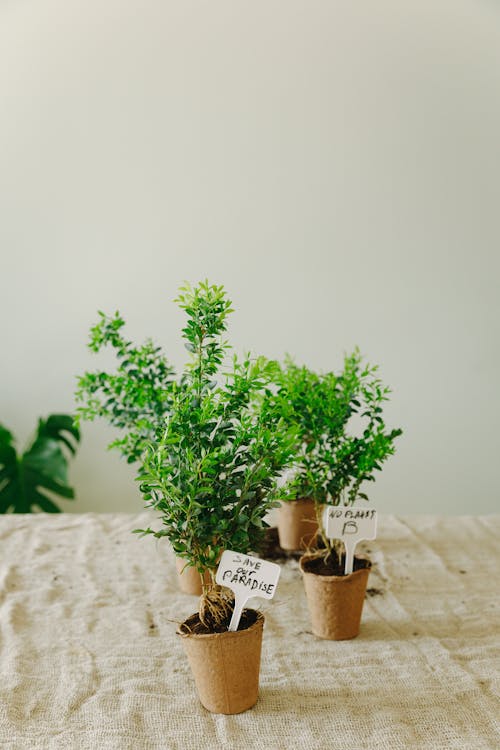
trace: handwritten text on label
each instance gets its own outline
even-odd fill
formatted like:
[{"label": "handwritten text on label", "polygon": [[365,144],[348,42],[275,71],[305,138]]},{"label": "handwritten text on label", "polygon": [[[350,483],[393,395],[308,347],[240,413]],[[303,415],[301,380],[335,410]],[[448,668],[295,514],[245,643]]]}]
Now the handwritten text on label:
[{"label": "handwritten text on label", "polygon": [[222,555],[216,575],[216,582],[220,585],[230,588],[235,593],[235,603],[233,616],[228,630],[236,630],[245,604],[248,599],[255,596],[271,599],[274,595],[281,571],[280,566],[262,559],[226,550]]},{"label": "handwritten text on label", "polygon": [[357,541],[363,540],[375,539],[376,535],[377,521],[377,511],[373,509],[367,510],[351,508],[341,508],[328,506],[325,510],[324,520],[325,524],[327,537],[331,539],[342,539],[346,536],[356,537]]},{"label": "handwritten text on label", "polygon": [[376,509],[344,508],[326,506],[323,518],[326,534],[329,539],[338,539],[344,542],[346,554],[345,563],[345,574],[351,574],[353,569],[354,553],[357,543],[362,540],[372,540],[376,538],[377,522],[377,513]]},{"label": "handwritten text on label", "polygon": [[280,565],[257,558],[227,551],[222,555],[216,577],[217,583],[230,588],[234,591],[246,592],[250,595],[259,596],[269,599],[273,597],[280,573]]}]

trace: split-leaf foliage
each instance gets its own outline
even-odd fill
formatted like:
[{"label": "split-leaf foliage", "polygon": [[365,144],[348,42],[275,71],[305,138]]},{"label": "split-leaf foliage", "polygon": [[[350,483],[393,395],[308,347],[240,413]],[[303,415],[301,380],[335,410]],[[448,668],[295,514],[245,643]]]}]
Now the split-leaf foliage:
[{"label": "split-leaf foliage", "polygon": [[59,508],[52,498],[58,496],[70,500],[74,498],[74,491],[68,480],[68,455],[74,455],[80,438],[79,430],[74,424],[73,417],[66,414],[53,414],[45,419],[39,419],[37,430],[29,447],[22,453],[17,452],[12,433],[4,426],[0,424],[0,513],[30,513],[36,510],[52,513],[61,512]]}]

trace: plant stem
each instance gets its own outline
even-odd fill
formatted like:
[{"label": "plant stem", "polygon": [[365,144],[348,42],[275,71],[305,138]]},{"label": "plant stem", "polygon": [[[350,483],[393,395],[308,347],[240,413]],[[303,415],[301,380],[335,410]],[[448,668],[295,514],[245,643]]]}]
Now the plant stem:
[{"label": "plant stem", "polygon": [[314,501],[315,505],[315,511],[318,528],[321,538],[326,548],[326,552],[325,559],[329,557],[332,551],[332,547],[331,543],[326,534],[323,522],[323,506],[320,502],[315,499]]}]

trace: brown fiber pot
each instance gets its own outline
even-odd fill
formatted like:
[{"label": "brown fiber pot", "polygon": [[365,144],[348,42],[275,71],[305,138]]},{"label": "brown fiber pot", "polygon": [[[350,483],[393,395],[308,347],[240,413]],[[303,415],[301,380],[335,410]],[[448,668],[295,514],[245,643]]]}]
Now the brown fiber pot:
[{"label": "brown fiber pot", "polygon": [[313,500],[305,498],[292,501],[283,502],[278,510],[278,524],[279,543],[282,549],[287,550],[298,550],[307,548],[316,533],[318,529],[315,510],[315,504]]},{"label": "brown fiber pot", "polygon": [[[199,572],[192,566],[186,566],[186,562],[184,559],[176,557],[176,566],[178,577],[179,589],[185,593],[200,596],[202,593],[202,584]],[[207,584],[210,582],[210,576],[208,570],[204,575],[204,579]]]},{"label": "brown fiber pot", "polygon": [[314,557],[305,555],[300,560],[313,634],[321,638],[333,640],[341,640],[355,638],[359,633],[361,616],[371,564],[367,557],[356,556],[354,561],[361,560],[366,561],[366,567],[361,568],[346,576],[322,575],[306,570]]},{"label": "brown fiber pot", "polygon": [[258,695],[261,650],[264,616],[257,612],[257,620],[248,628],[240,631],[206,634],[188,634],[180,632],[183,644],[195,681],[199,697],[203,706],[213,713],[226,714],[235,714],[243,712],[255,705]]}]

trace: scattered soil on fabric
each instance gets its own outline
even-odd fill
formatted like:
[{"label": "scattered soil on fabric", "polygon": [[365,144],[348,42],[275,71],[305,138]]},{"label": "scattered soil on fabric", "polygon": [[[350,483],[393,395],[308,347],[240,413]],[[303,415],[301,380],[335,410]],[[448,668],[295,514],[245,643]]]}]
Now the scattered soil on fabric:
[{"label": "scattered soil on fabric", "polygon": [[380,596],[384,595],[384,591],[378,588],[374,587],[366,589],[366,595],[369,597]]},{"label": "scattered soil on fabric", "polygon": [[[229,625],[229,620],[225,623],[221,623],[214,629],[210,629],[201,622],[198,613],[195,613],[182,623],[179,627],[179,633],[182,635],[219,633],[226,632]],[[253,625],[257,620],[260,614],[258,611],[251,609],[244,609],[238,627],[238,631],[247,629]]]},{"label": "scattered soil on fabric", "polygon": [[[303,562],[303,568],[305,572],[326,576],[344,576],[345,562],[345,556],[341,557],[340,564],[336,556],[331,556],[327,561],[322,557],[313,557]],[[364,559],[355,557],[353,567],[354,571],[366,568],[371,568],[371,561]]]}]

